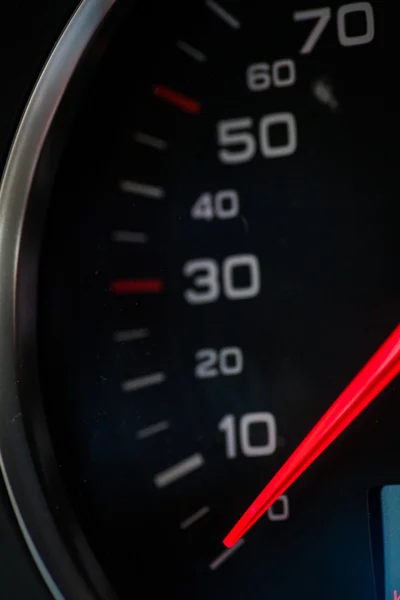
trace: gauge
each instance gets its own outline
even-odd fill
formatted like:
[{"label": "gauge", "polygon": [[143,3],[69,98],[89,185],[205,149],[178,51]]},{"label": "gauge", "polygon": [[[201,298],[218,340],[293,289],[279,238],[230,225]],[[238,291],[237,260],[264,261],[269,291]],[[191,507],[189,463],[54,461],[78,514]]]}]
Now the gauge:
[{"label": "gauge", "polygon": [[400,248],[397,227],[400,210],[393,191],[397,166],[387,142],[388,129],[395,140],[399,132],[398,114],[385,108],[386,81],[383,38],[385,7],[383,2],[332,3],[326,6],[204,1],[200,2],[140,2],[126,8],[104,43],[96,45],[94,68],[87,69],[73,98],[51,193],[40,257],[37,332],[40,381],[46,417],[59,470],[74,513],[99,564],[121,600],[162,593],[174,598],[295,598],[319,599],[392,597],[400,582],[385,574],[385,543],[400,484],[399,405],[396,384],[392,383],[267,511],[259,523],[229,550],[221,542],[232,526],[360,369],[398,324],[400,293],[397,276]]}]

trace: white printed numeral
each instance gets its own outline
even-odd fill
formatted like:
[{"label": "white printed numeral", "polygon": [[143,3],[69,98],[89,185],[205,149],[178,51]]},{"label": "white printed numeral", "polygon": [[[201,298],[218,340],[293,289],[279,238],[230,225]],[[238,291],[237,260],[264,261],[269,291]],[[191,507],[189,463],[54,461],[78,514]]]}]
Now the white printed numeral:
[{"label": "white printed numeral", "polygon": [[279,88],[291,86],[296,82],[296,69],[294,61],[290,59],[282,59],[274,62],[270,65],[269,63],[256,63],[249,65],[246,71],[246,79],[248,88],[252,91],[258,92],[267,90],[273,87]]},{"label": "white printed numeral", "polygon": [[[375,34],[375,29],[374,14],[372,6],[369,2],[358,2],[340,6],[337,13],[337,30],[339,42],[344,47],[363,45],[373,41]],[[325,7],[316,9],[294,12],[293,19],[297,22],[318,19],[308,38],[300,50],[300,54],[309,54],[313,50],[328,24],[332,15],[331,7]],[[366,27],[365,33],[353,36],[348,34],[347,29],[347,16],[361,11],[365,15]]]},{"label": "white printed numeral", "polygon": [[[276,421],[274,415],[268,412],[257,412],[245,414],[239,419],[239,446],[244,456],[252,458],[254,457],[269,456],[275,453],[277,445],[277,430]],[[237,458],[238,452],[236,418],[234,415],[227,415],[218,423],[218,429],[225,434],[225,443],[226,455],[228,459],[232,459]],[[261,445],[253,445],[251,442],[251,426],[261,424],[265,426],[265,443]]]},{"label": "white printed numeral", "polygon": [[[218,143],[223,149],[219,150],[218,156],[221,162],[228,164],[235,164],[247,162],[253,158],[256,152],[256,142],[252,133],[248,131],[253,125],[253,120],[249,117],[246,117],[217,122],[217,131]],[[225,149],[230,146],[235,146],[235,150]]]},{"label": "white printed numeral", "polygon": [[270,521],[284,521],[289,519],[290,514],[289,503],[289,498],[285,495],[281,495],[275,502],[272,506],[268,509],[267,514]]},{"label": "white printed numeral", "polygon": [[301,49],[299,54],[307,54],[311,53],[326,27],[331,18],[331,11],[330,7],[325,7],[316,9],[295,12],[292,17],[296,22],[317,19],[316,23],[305,43]]},{"label": "white printed numeral", "polygon": [[[183,274],[187,277],[193,277],[192,286],[184,291],[184,298],[190,304],[207,304],[217,301],[221,295],[225,296],[228,300],[243,300],[253,298],[259,294],[261,286],[261,278],[258,258],[250,254],[228,256],[222,263],[221,269],[216,261],[211,258],[195,259],[187,262],[183,268]],[[235,279],[235,273],[238,269],[247,270],[246,284],[239,286]]]},{"label": "white printed numeral", "polygon": [[[297,132],[296,123],[294,117],[291,113],[278,113],[265,116],[260,120],[259,128],[260,150],[262,155],[266,158],[274,158],[288,156],[294,153],[297,147]],[[286,129],[286,143],[281,146],[272,146],[270,136],[271,128],[277,125],[283,125]]]},{"label": "white printed numeral", "polygon": [[206,348],[198,350],[195,355],[195,359],[197,363],[195,367],[195,377],[200,379],[213,378],[219,376],[233,376],[242,373],[244,360],[242,350],[237,347],[226,347],[219,350],[211,348]]},{"label": "white printed numeral", "polygon": [[191,217],[195,220],[205,220],[210,221],[216,218],[216,219],[225,220],[234,218],[240,213],[240,206],[238,193],[234,190],[222,190],[213,195],[207,192],[202,194],[196,201],[192,207],[191,212]]},{"label": "white printed numeral", "polygon": [[[266,115],[260,119],[258,133],[259,149],[263,157],[270,158],[286,157],[294,153],[297,148],[297,129],[295,117],[290,113],[285,112]],[[257,149],[256,139],[251,131],[244,131],[253,128],[253,121],[250,117],[217,122],[217,132],[218,142],[221,148],[218,152],[218,156],[221,162],[227,164],[238,164],[247,162],[253,158]],[[273,145],[271,139],[271,131],[273,127],[283,127],[285,130],[285,140],[279,145]]]},{"label": "white printed numeral", "polygon": [[219,269],[218,263],[214,260],[209,258],[188,261],[183,268],[183,273],[186,277],[190,277],[194,276],[193,282],[194,288],[189,288],[184,291],[184,297],[189,304],[205,304],[215,302],[220,296]]},{"label": "white printed numeral", "polygon": [[[344,47],[363,45],[369,43],[374,39],[375,33],[375,29],[374,14],[372,6],[369,2],[359,2],[341,6],[338,11],[337,16],[337,24],[339,41]],[[347,34],[346,21],[346,16],[355,12],[364,12],[366,21],[366,30],[364,34],[354,36],[350,36]]]}]

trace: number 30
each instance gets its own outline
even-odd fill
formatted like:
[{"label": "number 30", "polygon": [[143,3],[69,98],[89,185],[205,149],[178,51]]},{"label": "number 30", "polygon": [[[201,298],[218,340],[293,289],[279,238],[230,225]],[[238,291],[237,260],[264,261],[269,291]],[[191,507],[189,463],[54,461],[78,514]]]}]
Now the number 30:
[{"label": "number 30", "polygon": [[[227,257],[222,263],[221,268],[221,272],[222,286],[220,282],[220,269],[218,263],[212,258],[196,259],[187,262],[183,268],[183,274],[187,277],[194,277],[193,281],[194,287],[189,288],[184,291],[184,297],[189,304],[205,304],[217,301],[221,295],[221,291],[228,300],[242,300],[252,298],[258,295],[261,287],[261,280],[259,262],[256,256],[249,254],[240,254]],[[248,282],[244,285],[238,286],[235,280],[235,269],[242,268],[247,270],[248,274]]]}]

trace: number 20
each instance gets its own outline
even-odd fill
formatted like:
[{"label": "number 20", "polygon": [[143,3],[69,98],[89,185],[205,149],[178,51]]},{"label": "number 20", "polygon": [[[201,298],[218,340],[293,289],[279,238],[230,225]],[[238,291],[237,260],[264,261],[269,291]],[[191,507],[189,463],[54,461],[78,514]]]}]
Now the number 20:
[{"label": "number 20", "polygon": [[219,351],[212,348],[204,348],[197,351],[195,355],[196,364],[194,373],[196,378],[201,379],[213,378],[219,376],[232,376],[239,375],[243,370],[243,353],[241,349],[237,347],[225,347]]}]

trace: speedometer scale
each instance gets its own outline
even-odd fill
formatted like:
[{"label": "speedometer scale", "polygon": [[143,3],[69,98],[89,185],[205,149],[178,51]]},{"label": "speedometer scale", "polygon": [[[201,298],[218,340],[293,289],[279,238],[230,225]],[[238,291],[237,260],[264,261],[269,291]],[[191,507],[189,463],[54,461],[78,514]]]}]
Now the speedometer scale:
[{"label": "speedometer scale", "polygon": [[42,253],[39,332],[41,377],[47,416],[61,473],[84,531],[102,567],[122,599],[163,593],[172,598],[292,598],[323,599],[384,597],[383,544],[371,520],[382,487],[400,484],[399,405],[396,383],[392,383],[268,510],[259,523],[230,550],[221,545],[224,537],[259,492],[398,323],[400,294],[398,274],[400,207],[390,190],[397,168],[386,138],[399,139],[399,117],[384,110],[383,2],[336,3],[324,8],[212,1],[148,3],[130,9],[88,85],[65,148],[55,184]]}]

